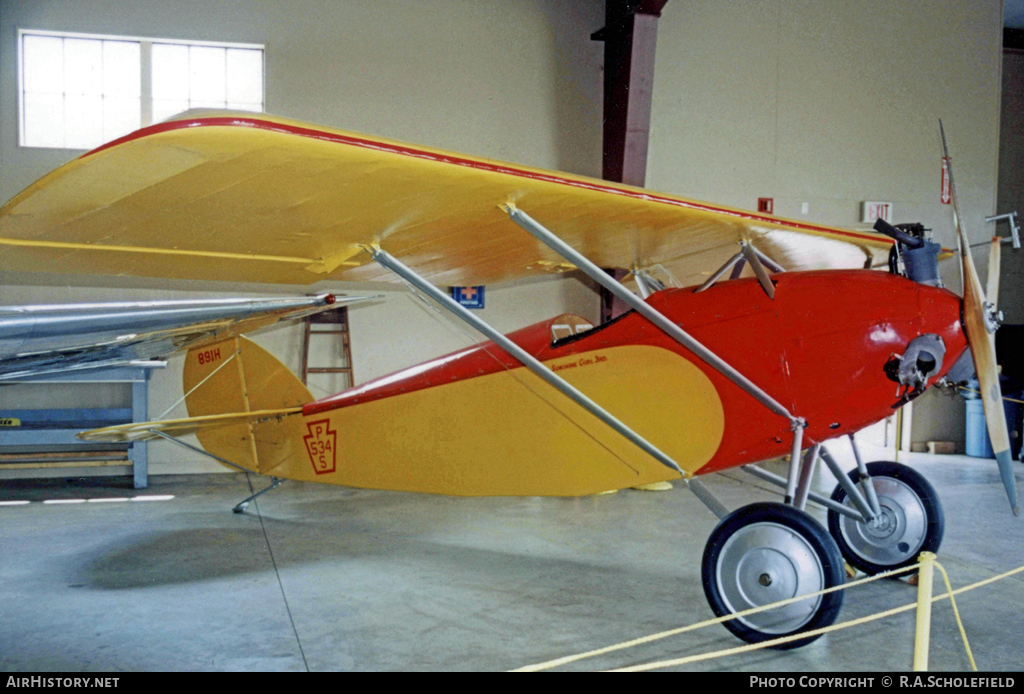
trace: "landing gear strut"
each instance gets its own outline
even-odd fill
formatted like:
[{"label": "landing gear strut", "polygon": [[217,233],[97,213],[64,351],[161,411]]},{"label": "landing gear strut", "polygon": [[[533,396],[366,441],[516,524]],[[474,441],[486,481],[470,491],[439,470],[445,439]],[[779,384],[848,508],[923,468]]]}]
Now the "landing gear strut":
[{"label": "landing gear strut", "polygon": [[232,509],[234,513],[239,514],[244,513],[247,509],[250,503],[255,499],[265,493],[275,489],[286,481],[285,479],[271,477],[272,483],[267,487],[253,494],[240,502]]}]

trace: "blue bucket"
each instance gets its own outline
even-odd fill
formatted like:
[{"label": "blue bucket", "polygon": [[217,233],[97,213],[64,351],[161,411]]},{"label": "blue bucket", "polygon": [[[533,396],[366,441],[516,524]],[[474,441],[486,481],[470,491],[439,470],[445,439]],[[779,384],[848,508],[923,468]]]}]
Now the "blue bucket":
[{"label": "blue bucket", "polygon": [[[982,458],[994,458],[994,453],[987,430],[987,423],[984,412],[982,400],[972,393],[973,398],[966,399],[966,430],[965,449],[967,455]],[[1004,400],[1003,404],[1010,436],[1012,456],[1018,459],[1021,449],[1022,435],[1022,418],[1024,418],[1024,406],[1020,403]],[[1004,396],[1022,400],[1021,393],[1009,393]]]}]

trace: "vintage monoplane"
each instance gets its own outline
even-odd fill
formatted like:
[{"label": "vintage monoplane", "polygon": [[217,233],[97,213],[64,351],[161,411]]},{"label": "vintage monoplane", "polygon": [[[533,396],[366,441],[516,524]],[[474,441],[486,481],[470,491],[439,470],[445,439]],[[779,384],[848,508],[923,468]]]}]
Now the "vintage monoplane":
[{"label": "vintage monoplane", "polygon": [[[822,442],[860,431],[962,367],[970,344],[1002,478],[1015,512],[1017,500],[991,336],[996,324],[977,277],[959,215],[955,215],[966,289],[963,299],[940,287],[936,256],[940,248],[914,228],[883,228],[891,237],[775,218],[602,181],[464,156],[257,114],[192,114],[138,131],[83,155],[37,182],[0,209],[0,268],[297,284],[401,279],[480,331],[489,341],[318,400],[283,365],[244,336],[202,345],[186,355],[184,386],[190,418],[88,432],[87,439],[171,439],[195,432],[207,453],[230,465],[274,478],[455,495],[581,495],[681,478],[720,519],[703,556],[704,589],[715,613],[723,615],[842,584],[845,560],[868,574],[913,563],[922,550],[937,550],[943,531],[942,507],[929,483],[912,469],[892,462],[862,463],[849,476],[840,469]],[[437,285],[479,285],[566,270],[580,270],[633,309],[599,328],[566,314],[503,336],[447,296]],[[754,642],[808,631],[834,622],[843,598],[838,590],[726,623],[739,637]],[[729,513],[696,477],[739,465],[784,489],[784,503],[759,503]],[[811,477],[822,459],[840,481],[830,499],[810,492]],[[784,455],[790,459],[785,479],[752,464]],[[668,265],[684,287],[663,288],[649,269]],[[803,510],[809,499],[829,508],[827,529]],[[641,296],[601,269],[630,270]]]}]

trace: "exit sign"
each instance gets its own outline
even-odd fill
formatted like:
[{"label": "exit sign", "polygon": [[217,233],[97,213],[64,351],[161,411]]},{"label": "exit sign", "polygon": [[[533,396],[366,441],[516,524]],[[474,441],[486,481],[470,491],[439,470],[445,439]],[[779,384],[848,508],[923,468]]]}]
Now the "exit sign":
[{"label": "exit sign", "polygon": [[862,204],[862,223],[873,223],[879,219],[891,224],[893,218],[892,203],[888,202],[882,202],[864,201]]}]

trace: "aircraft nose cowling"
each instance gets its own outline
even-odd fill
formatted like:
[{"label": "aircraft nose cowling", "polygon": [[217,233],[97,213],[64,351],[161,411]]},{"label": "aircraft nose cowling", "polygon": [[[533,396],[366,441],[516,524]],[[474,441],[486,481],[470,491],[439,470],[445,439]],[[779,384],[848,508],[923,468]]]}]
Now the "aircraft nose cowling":
[{"label": "aircraft nose cowling", "polygon": [[961,299],[945,289],[922,285],[895,275],[870,271],[845,271],[842,275],[812,272],[777,275],[777,308],[786,342],[785,351],[797,413],[809,420],[808,435],[823,439],[857,431],[892,414],[895,409],[922,392],[949,371],[967,347],[961,316]]},{"label": "aircraft nose cowling", "polygon": [[963,302],[959,297],[945,289],[916,284],[901,286],[899,290],[909,292],[911,300],[889,317],[891,322],[901,324],[900,337],[901,345],[893,345],[893,353],[887,365],[887,373],[893,360],[900,365],[891,379],[912,388],[917,386],[922,391],[951,370],[967,349],[968,343],[963,322]]},{"label": "aircraft nose cowling", "polygon": [[945,352],[938,369],[929,380],[929,385],[939,378],[946,376],[967,351],[968,342],[963,321],[963,302],[961,298],[945,289],[929,287],[927,292],[921,294],[922,310],[922,320],[925,330],[942,338],[945,348]]}]

